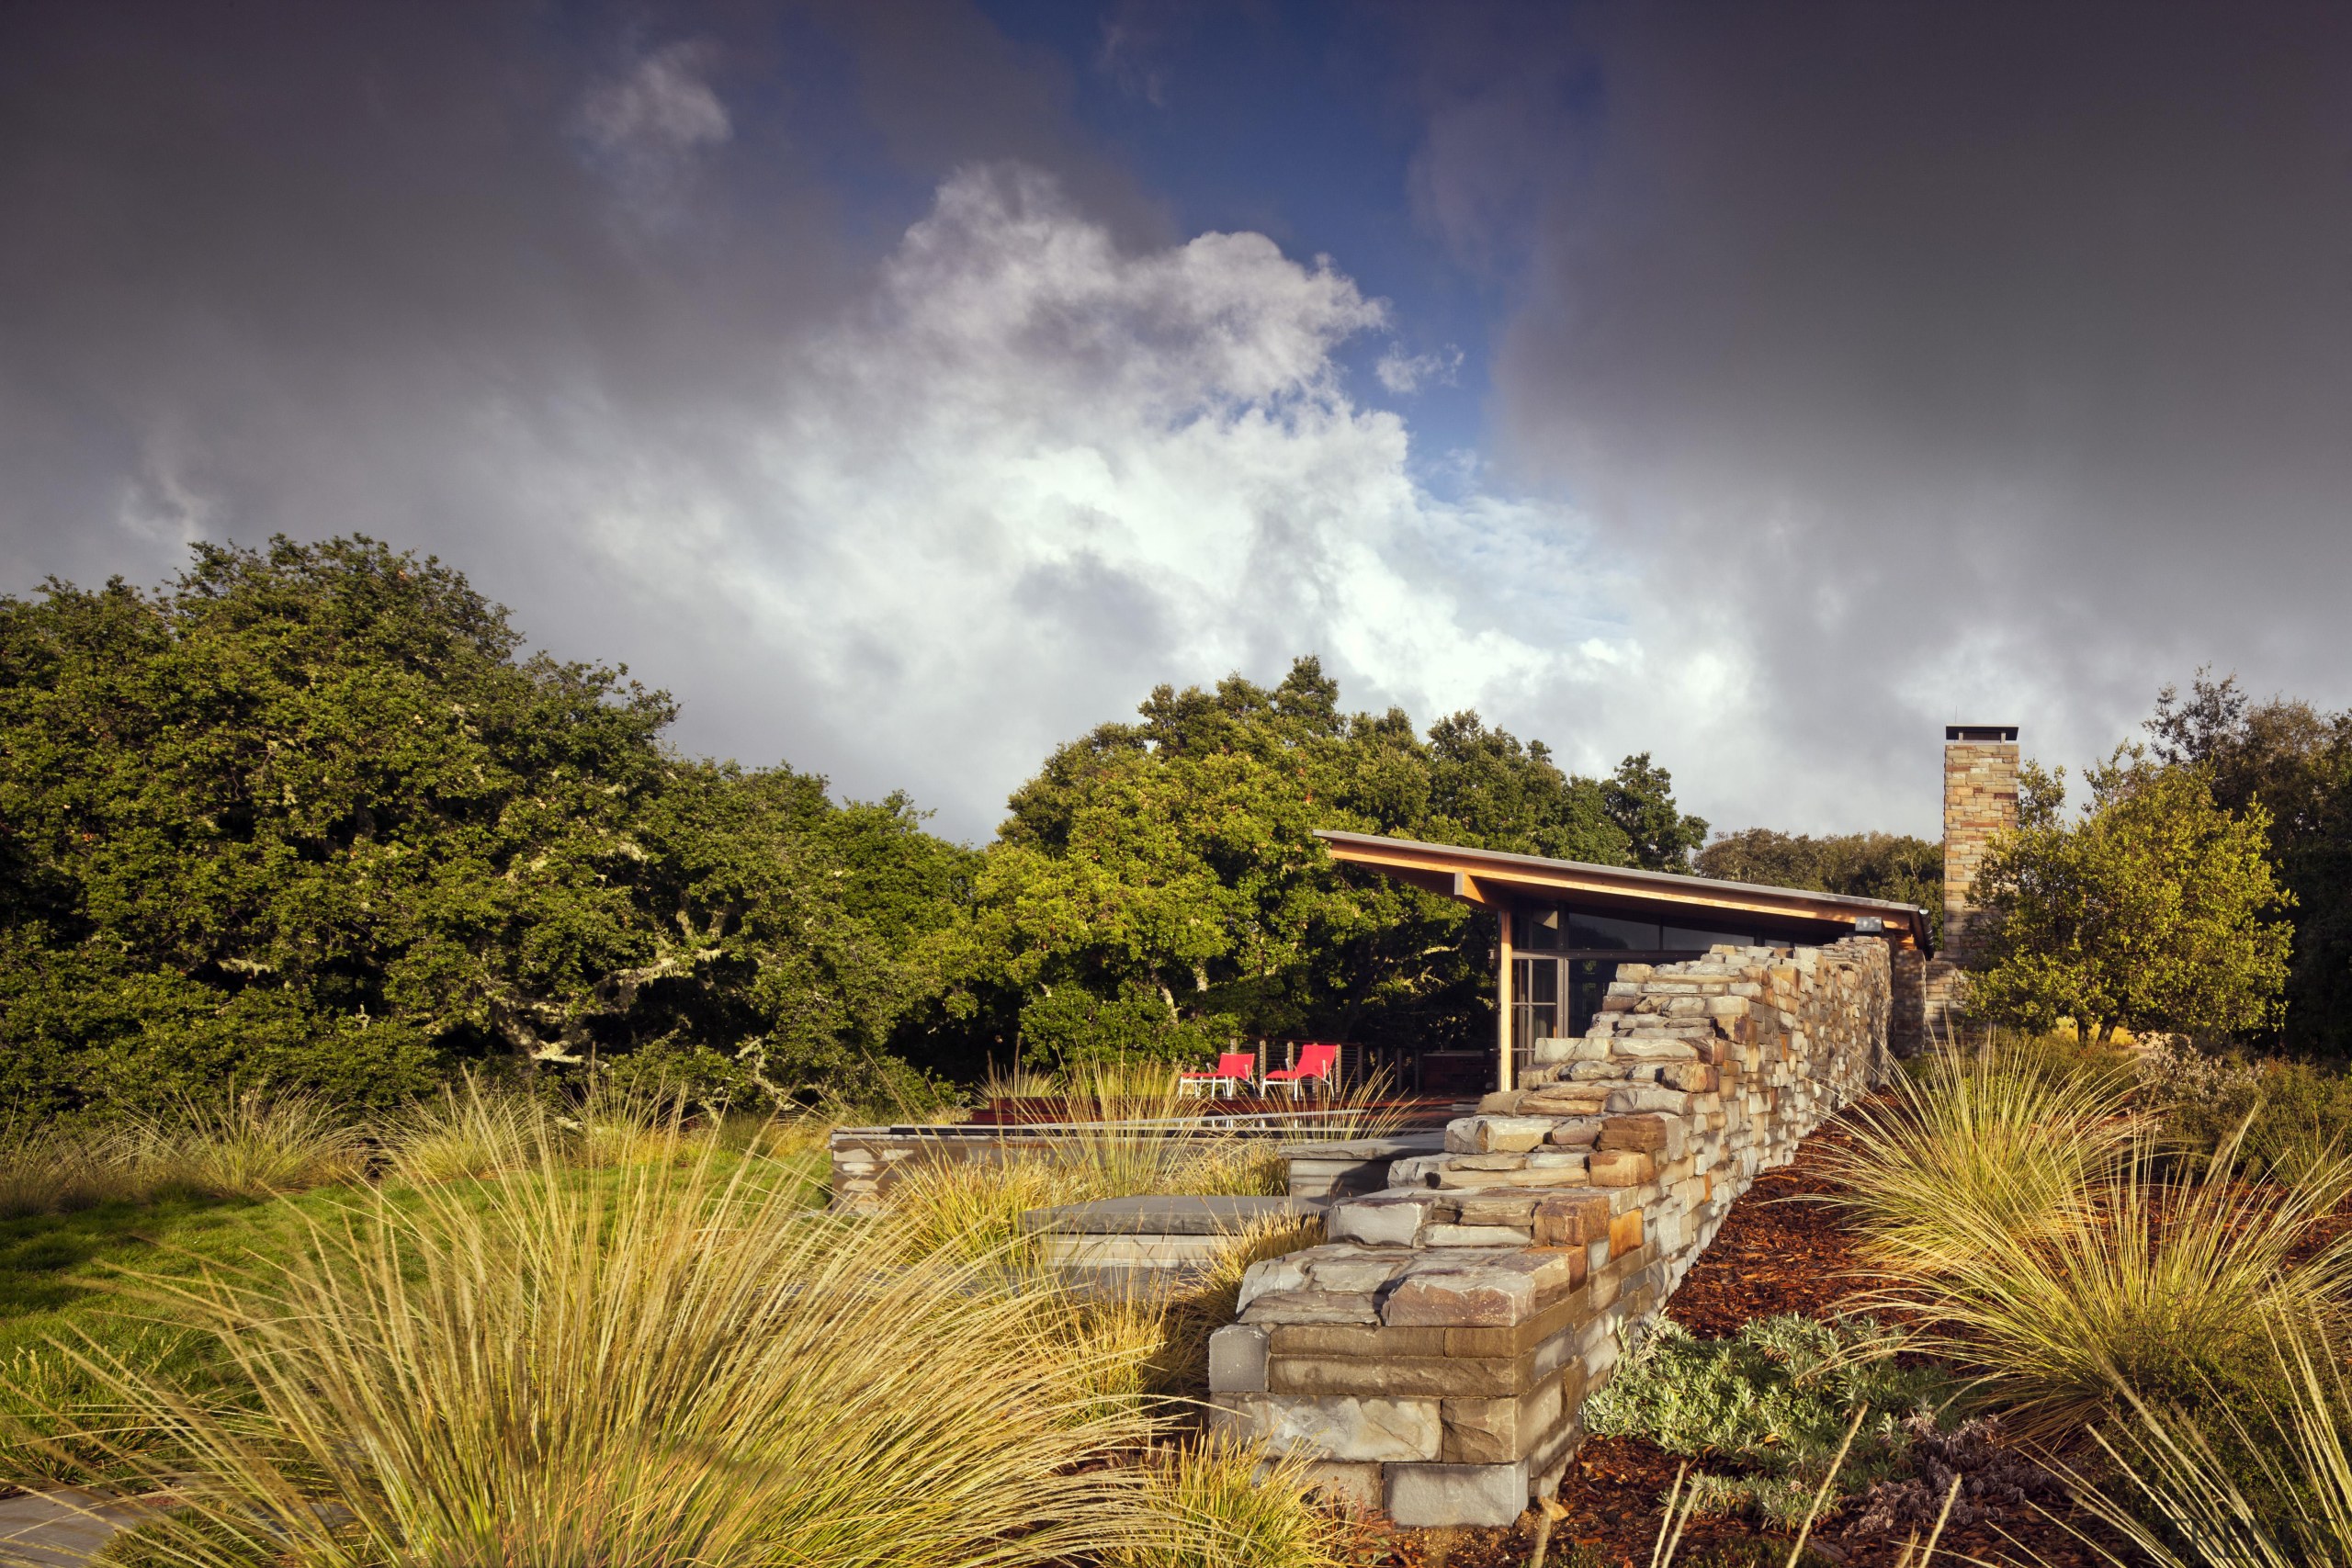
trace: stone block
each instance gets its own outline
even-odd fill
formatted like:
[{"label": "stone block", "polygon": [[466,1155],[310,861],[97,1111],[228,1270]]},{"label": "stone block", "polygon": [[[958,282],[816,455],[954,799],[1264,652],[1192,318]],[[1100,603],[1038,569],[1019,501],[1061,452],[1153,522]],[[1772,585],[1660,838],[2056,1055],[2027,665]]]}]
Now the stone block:
[{"label": "stone block", "polygon": [[1584,1116],[1555,1122],[1547,1141],[1554,1145],[1577,1148],[1589,1147],[1596,1139],[1602,1120],[1599,1117]]},{"label": "stone block", "polygon": [[1609,1049],[1605,1040],[1587,1036],[1571,1038],[1551,1037],[1539,1038],[1533,1044],[1533,1059],[1538,1065],[1551,1066],[1583,1060],[1601,1060],[1606,1058]]},{"label": "stone block", "polygon": [[1268,1330],[1263,1326],[1237,1324],[1218,1328],[1210,1335],[1208,1344],[1208,1385],[1213,1393],[1265,1392],[1268,1353]]},{"label": "stone block", "polygon": [[[1424,1196],[1420,1191],[1395,1190],[1334,1204],[1326,1218],[1326,1234],[1333,1243],[1349,1242],[1372,1246],[1411,1247],[1428,1221],[1433,1194]],[[1243,1304],[1247,1306],[1250,1280],[1265,1264],[1259,1264],[1245,1274]],[[1305,1281],[1303,1266],[1293,1264],[1299,1285]],[[1300,1255],[1293,1253],[1289,1258],[1270,1260],[1284,1264]]]},{"label": "stone block", "polygon": [[1563,1415],[1563,1379],[1549,1375],[1534,1388],[1515,1397],[1447,1398],[1441,1402],[1441,1416],[1443,1428],[1440,1459],[1444,1462],[1480,1464],[1505,1463],[1530,1458],[1548,1438]]},{"label": "stone block", "polygon": [[1322,1292],[1371,1294],[1384,1289],[1410,1261],[1396,1248],[1375,1248],[1356,1245],[1329,1245],[1307,1250],[1304,1255],[1306,1273],[1313,1289]]},{"label": "stone block", "polygon": [[1469,1154],[1516,1153],[1538,1147],[1550,1132],[1551,1119],[1540,1116],[1481,1115],[1450,1121],[1446,1130],[1447,1152]]},{"label": "stone block", "polygon": [[1597,1150],[1588,1160],[1588,1179],[1592,1185],[1600,1187],[1633,1187],[1648,1181],[1654,1173],[1654,1165],[1650,1154],[1634,1150]]},{"label": "stone block", "polygon": [[1718,1068],[1701,1063],[1677,1063],[1667,1066],[1661,1074],[1661,1081],[1673,1088],[1695,1095],[1711,1092],[1719,1086]]},{"label": "stone block", "polygon": [[1478,1190],[1512,1188],[1552,1188],[1586,1185],[1589,1179],[1581,1161],[1502,1170],[1450,1168],[1438,1173],[1441,1191]]},{"label": "stone block", "polygon": [[1637,1250],[1643,1246],[1645,1234],[1645,1213],[1639,1209],[1632,1209],[1613,1217],[1609,1229],[1610,1255],[1612,1260]]},{"label": "stone block", "polygon": [[1396,1523],[1410,1528],[1476,1527],[1497,1528],[1510,1526],[1527,1507],[1530,1498],[1530,1472],[1524,1461],[1505,1464],[1396,1463],[1385,1467],[1385,1509]]},{"label": "stone block", "polygon": [[1538,1245],[1552,1247],[1580,1247],[1607,1235],[1612,1207],[1608,1198],[1599,1195],[1566,1194],[1541,1198],[1534,1209],[1535,1239]]},{"label": "stone block", "polygon": [[1237,1309],[1245,1310],[1261,1294],[1304,1290],[1307,1283],[1301,1252],[1251,1263],[1246,1269],[1238,1290]]},{"label": "stone block", "polygon": [[1633,1085],[1613,1090],[1608,1097],[1607,1109],[1611,1115],[1618,1115],[1649,1111],[1662,1111],[1679,1115],[1688,1114],[1690,1096],[1682,1091],[1649,1085]]},{"label": "stone block", "polygon": [[1408,1156],[1392,1161],[1388,1168],[1386,1185],[1390,1190],[1426,1188],[1434,1182],[1436,1170],[1441,1168],[1446,1156],[1442,1154]]},{"label": "stone block", "polygon": [[1532,1236],[1532,1222],[1529,1229],[1521,1229],[1508,1226],[1478,1224],[1432,1224],[1424,1231],[1420,1244],[1424,1247],[1489,1247],[1528,1244]]},{"label": "stone block", "polygon": [[1399,1461],[1434,1460],[1441,1449],[1442,1429],[1437,1399],[1398,1399],[1349,1395],[1324,1396],[1238,1394],[1216,1400],[1213,1409],[1223,1413],[1214,1419],[1219,1437],[1261,1441],[1277,1452],[1320,1460],[1386,1462]]},{"label": "stone block", "polygon": [[1694,1061],[1701,1055],[1698,1047],[1687,1039],[1669,1035],[1634,1034],[1617,1038],[1611,1044],[1611,1055],[1620,1060],[1647,1062]]},{"label": "stone block", "polygon": [[1244,1324],[1368,1324],[1380,1321],[1372,1292],[1340,1292],[1302,1290],[1271,1292],[1259,1294],[1238,1315]]},{"label": "stone block", "polygon": [[[1358,1515],[1375,1512],[1383,1506],[1385,1496],[1382,1466],[1374,1462],[1316,1461],[1305,1466],[1302,1483],[1306,1490],[1344,1512]],[[1259,1479],[1262,1482],[1274,1466],[1272,1460],[1261,1464]]]},{"label": "stone block", "polygon": [[1629,1149],[1653,1152],[1665,1150],[1668,1145],[1669,1126],[1668,1119],[1659,1113],[1611,1116],[1602,1122],[1595,1145],[1601,1150]]},{"label": "stone block", "polygon": [[1459,1201],[1460,1224],[1470,1226],[1487,1225],[1524,1226],[1532,1224],[1533,1212],[1539,1199],[1532,1194],[1508,1193],[1464,1195]]}]

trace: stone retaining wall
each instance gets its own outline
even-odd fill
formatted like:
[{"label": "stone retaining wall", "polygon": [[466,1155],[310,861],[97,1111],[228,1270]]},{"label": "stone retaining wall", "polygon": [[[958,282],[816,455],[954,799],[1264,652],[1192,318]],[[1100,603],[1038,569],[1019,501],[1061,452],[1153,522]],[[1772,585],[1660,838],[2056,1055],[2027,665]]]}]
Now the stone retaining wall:
[{"label": "stone retaining wall", "polygon": [[1790,1161],[1799,1140],[1886,1071],[1892,994],[1889,946],[1878,938],[1852,938],[1821,949],[1718,948],[1704,959],[1666,966],[1625,965],[1586,1037],[1539,1042],[1529,1081],[1449,1124],[1444,1152],[1395,1160],[1385,1191],[1335,1202],[1326,1222],[1329,1244],[1252,1266],[1241,1290],[1238,1321],[1212,1336],[1209,1371],[1220,1431],[1311,1457],[1321,1485],[1408,1525],[1507,1524],[1555,1484],[1582,1437],[1581,1403],[1614,1370],[1622,1327],[1657,1310],[1758,1172]]}]

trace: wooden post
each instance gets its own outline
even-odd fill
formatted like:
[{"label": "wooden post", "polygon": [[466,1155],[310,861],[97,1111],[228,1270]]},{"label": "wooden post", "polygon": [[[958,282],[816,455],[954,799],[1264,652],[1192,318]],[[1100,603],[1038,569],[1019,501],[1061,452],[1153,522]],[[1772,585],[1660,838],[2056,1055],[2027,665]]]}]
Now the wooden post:
[{"label": "wooden post", "polygon": [[1513,1088],[1514,1067],[1512,908],[1500,905],[1498,908],[1499,958],[1498,986],[1498,1089],[1507,1091]]}]

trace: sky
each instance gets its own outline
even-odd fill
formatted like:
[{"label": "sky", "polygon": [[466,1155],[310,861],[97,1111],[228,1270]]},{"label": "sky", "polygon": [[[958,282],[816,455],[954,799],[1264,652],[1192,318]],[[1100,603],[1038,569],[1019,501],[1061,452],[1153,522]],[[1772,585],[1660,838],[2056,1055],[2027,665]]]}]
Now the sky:
[{"label": "sky", "polygon": [[365,533],[458,565],[539,648],[617,663],[679,699],[681,749],[823,773],[849,797],[905,789],[949,836],[980,842],[1051,747],[1130,713],[1155,684],[1279,679],[1295,654],[1319,655],[1351,708],[1478,712],[1589,773],[1645,750],[1718,828],[1937,832],[1942,725],[2017,723],[2029,755],[2077,767],[2132,734],[2161,687],[2208,667],[2255,690],[2352,705],[2352,8],[2174,5],[971,3],[18,0],[0,24],[0,592],[34,593],[43,580],[166,581],[195,541]]}]

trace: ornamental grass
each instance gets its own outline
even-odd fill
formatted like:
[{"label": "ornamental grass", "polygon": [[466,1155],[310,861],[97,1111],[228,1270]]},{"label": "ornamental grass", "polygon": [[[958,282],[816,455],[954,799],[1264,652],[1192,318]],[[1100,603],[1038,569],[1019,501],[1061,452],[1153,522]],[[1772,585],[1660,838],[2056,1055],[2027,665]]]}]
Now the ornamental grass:
[{"label": "ornamental grass", "polygon": [[2074,1225],[2088,1191],[2128,1162],[2144,1124],[2128,1107],[2129,1079],[2107,1073],[2070,1073],[2047,1052],[2007,1041],[1974,1050],[1945,1044],[1894,1081],[1890,1101],[1860,1105],[1847,1118],[1850,1139],[1829,1151],[1828,1166],[1844,1189],[1838,1201],[1859,1219],[1871,1260],[1901,1274],[1939,1276],[1969,1269],[1981,1258],[2064,1235]]},{"label": "ornamental grass", "polygon": [[106,1411],[80,1413],[115,1472],[186,1500],[164,1530],[190,1564],[635,1565],[1039,1563],[1187,1540],[1185,1521],[1151,1506],[1143,1454],[1152,1423],[1135,1404],[1092,1399],[1090,1355],[1050,1333],[1051,1314],[961,1258],[915,1255],[888,1223],[847,1224],[796,1207],[797,1187],[672,1127],[673,1156],[582,1174],[543,1140],[531,1165],[471,1182],[363,1192],[266,1268],[147,1282],[162,1306],[220,1341],[244,1393],[235,1400],[207,1399],[88,1340],[61,1352],[104,1390]]},{"label": "ornamental grass", "polygon": [[[2097,1475],[2069,1474],[2078,1503],[2153,1568],[2338,1568],[2352,1563],[2352,1393],[2341,1359],[2316,1335],[2290,1319],[2277,1325],[2267,1347],[2272,1374],[2249,1391],[2213,1389],[2192,1405],[2146,1399],[2121,1389],[2127,1411],[2092,1432],[2104,1464]],[[2125,1561],[2101,1547],[2105,1562]]]},{"label": "ornamental grass", "polygon": [[366,1173],[368,1147],[366,1133],[322,1099],[309,1093],[230,1088],[218,1098],[179,1097],[159,1112],[132,1117],[118,1134],[117,1154],[145,1190],[175,1188],[211,1197],[257,1199],[361,1179]]}]

